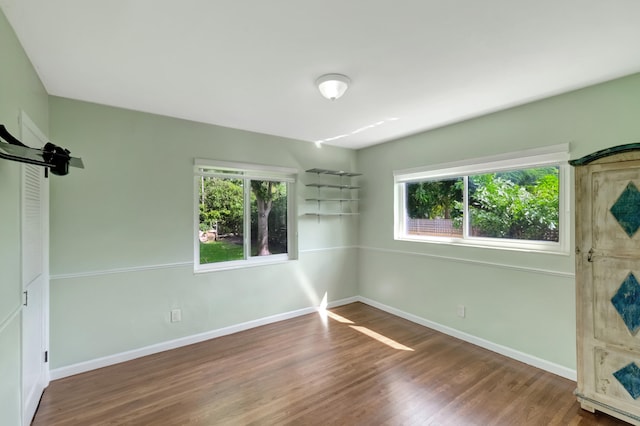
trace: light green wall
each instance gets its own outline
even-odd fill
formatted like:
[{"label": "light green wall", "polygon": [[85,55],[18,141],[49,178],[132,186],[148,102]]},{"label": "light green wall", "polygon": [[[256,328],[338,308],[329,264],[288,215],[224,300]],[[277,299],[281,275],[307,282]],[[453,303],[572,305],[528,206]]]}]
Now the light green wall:
[{"label": "light green wall", "polygon": [[[0,425],[20,425],[20,374],[21,370],[20,319],[19,311],[21,303],[20,260],[20,219],[20,164],[0,159],[0,378]],[[47,95],[39,79],[6,19],[4,13],[0,10],[0,52],[2,52],[2,63],[0,67],[0,124],[4,124],[12,134],[20,136],[18,118],[20,110],[24,110],[45,133],[48,129],[48,116]]]},{"label": "light green wall", "polygon": [[[51,97],[51,138],[84,159],[86,170],[72,169],[68,177],[51,179],[51,359],[53,368],[64,366],[277,314],[318,305],[326,291],[329,301],[357,295],[357,218],[316,218],[301,215],[308,209],[305,183],[316,178],[302,171],[313,167],[351,169],[355,166],[356,151],[328,147],[316,148],[313,144],[60,98]],[[193,158],[257,163],[296,168],[301,172],[297,186],[297,202],[299,206],[299,260],[288,263],[195,275],[191,265],[193,254]],[[169,313],[172,308],[182,308],[182,323],[169,323]],[[173,264],[170,268],[139,270],[144,267]]]},{"label": "light green wall", "polygon": [[[54,139],[85,159],[87,170],[73,170],[69,176],[52,181],[52,366],[56,368],[312,305],[327,291],[330,301],[358,294],[418,316],[571,369],[575,368],[574,255],[551,255],[393,241],[392,171],[568,142],[573,159],[603,147],[639,140],[640,128],[633,119],[640,111],[640,76],[637,75],[355,152],[328,147],[319,150],[311,144],[53,97],[51,126]],[[194,157],[262,163],[305,169],[311,167],[358,169],[363,172],[359,221],[351,219],[320,220],[300,216],[299,243],[302,251],[299,262],[194,276],[188,264],[171,268],[114,272],[118,269],[191,262],[192,161]],[[177,325],[168,322],[171,308],[183,308],[183,321]],[[306,210],[304,185],[298,184],[299,214]],[[467,306],[466,319],[456,317],[457,305]],[[314,179],[301,174],[301,183]],[[362,248],[332,249],[357,245]]]},{"label": "light green wall", "polygon": [[[601,148],[640,141],[640,74],[599,85],[365,149],[358,151],[358,167],[366,178],[361,196],[360,253],[359,294],[421,317],[558,364],[571,369],[575,369],[575,327],[574,256],[539,254],[397,241],[393,240],[393,171],[563,143],[570,143],[571,157],[578,158]],[[460,303],[467,307],[466,319],[457,318],[456,308]],[[551,273],[528,272],[527,268],[547,270]]]}]

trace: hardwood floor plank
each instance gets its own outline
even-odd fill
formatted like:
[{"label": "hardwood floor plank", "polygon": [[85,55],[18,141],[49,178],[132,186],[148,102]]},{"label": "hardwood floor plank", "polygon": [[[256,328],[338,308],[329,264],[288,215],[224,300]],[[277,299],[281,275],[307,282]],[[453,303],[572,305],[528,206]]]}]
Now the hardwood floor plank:
[{"label": "hardwood floor plank", "polygon": [[575,387],[573,382],[413,323],[360,303],[355,303],[330,310],[341,317],[324,317],[319,314],[307,315],[85,373],[52,382],[45,392],[33,423],[37,426],[81,425],[394,425],[623,425],[621,421],[600,413],[592,414],[581,410],[572,393]]}]

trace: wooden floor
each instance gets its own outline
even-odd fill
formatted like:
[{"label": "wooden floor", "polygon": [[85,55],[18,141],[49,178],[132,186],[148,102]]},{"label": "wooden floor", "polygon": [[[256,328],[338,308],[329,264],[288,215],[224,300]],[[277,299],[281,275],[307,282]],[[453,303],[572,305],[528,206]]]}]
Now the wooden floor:
[{"label": "wooden floor", "polygon": [[304,425],[618,425],[623,423],[603,414],[591,414],[580,409],[572,393],[575,383],[415,324],[360,303],[356,303],[330,310],[332,318],[312,314],[139,359],[52,382],[44,394],[33,424],[38,425]]}]

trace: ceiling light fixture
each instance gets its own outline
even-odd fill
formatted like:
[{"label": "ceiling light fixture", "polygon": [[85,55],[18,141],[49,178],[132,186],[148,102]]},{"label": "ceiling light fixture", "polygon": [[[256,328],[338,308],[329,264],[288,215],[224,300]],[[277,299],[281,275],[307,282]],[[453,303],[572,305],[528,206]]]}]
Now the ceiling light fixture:
[{"label": "ceiling light fixture", "polygon": [[333,101],[341,97],[347,89],[351,81],[347,76],[340,74],[325,74],[318,78],[316,81],[318,88],[322,95],[326,98]]}]

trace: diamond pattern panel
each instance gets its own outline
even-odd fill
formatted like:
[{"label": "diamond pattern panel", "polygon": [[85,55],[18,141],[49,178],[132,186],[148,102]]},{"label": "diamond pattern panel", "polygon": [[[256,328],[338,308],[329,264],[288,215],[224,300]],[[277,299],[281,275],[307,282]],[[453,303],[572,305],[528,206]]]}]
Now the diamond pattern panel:
[{"label": "diamond pattern panel", "polygon": [[633,274],[634,273],[629,273],[614,296],[612,297],[611,301],[623,320],[630,332],[635,335],[640,327],[640,285]]},{"label": "diamond pattern panel", "polygon": [[632,237],[640,227],[640,192],[633,182],[629,182],[629,183],[617,200],[609,210],[629,237]]},{"label": "diamond pattern panel", "polygon": [[614,376],[620,383],[629,393],[636,400],[640,395],[640,368],[633,362],[619,370],[613,373]]}]

